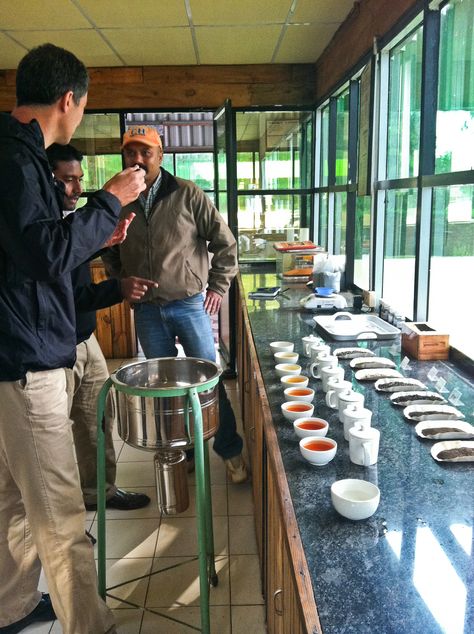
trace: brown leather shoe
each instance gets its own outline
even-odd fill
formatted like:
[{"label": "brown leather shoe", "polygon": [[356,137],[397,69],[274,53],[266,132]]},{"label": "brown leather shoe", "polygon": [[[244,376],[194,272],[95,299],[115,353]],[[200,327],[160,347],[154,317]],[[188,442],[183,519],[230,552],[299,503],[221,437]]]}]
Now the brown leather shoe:
[{"label": "brown leather shoe", "polygon": [[235,484],[239,484],[244,482],[248,480],[249,476],[246,464],[243,458],[242,453],[236,456],[229,459],[223,460],[226,466],[227,476],[230,481]]}]

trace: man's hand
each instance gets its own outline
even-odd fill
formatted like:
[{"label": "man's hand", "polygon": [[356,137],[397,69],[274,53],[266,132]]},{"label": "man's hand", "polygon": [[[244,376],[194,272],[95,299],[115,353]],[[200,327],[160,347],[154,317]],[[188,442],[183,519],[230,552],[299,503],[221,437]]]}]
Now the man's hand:
[{"label": "man's hand", "polygon": [[107,240],[103,246],[103,248],[107,248],[116,245],[120,244],[126,239],[127,235],[128,228],[130,224],[133,220],[135,218],[136,214],[131,211],[127,217],[119,221],[119,222],[111,237]]},{"label": "man's hand", "polygon": [[121,279],[121,291],[123,296],[128,302],[132,303],[140,300],[150,288],[157,288],[159,283],[146,279],[133,276]]},{"label": "man's hand", "polygon": [[222,297],[216,292],[211,290],[207,290],[204,306],[205,311],[210,315],[214,315],[219,311],[222,301]]},{"label": "man's hand", "polygon": [[119,200],[122,206],[124,206],[136,200],[141,192],[145,190],[145,171],[137,166],[133,166],[125,169],[114,176],[104,184],[103,189],[115,195]]}]

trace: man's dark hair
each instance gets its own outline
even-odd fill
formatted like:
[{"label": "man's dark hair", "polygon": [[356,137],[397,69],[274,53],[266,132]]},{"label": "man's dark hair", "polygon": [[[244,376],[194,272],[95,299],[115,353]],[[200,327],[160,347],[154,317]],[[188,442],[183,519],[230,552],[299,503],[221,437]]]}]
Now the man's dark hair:
[{"label": "man's dark hair", "polygon": [[45,150],[52,170],[56,169],[58,162],[65,161],[65,162],[76,161],[81,162],[83,158],[82,153],[73,146],[69,144],[67,145],[62,145],[54,143]]},{"label": "man's dark hair", "polygon": [[51,105],[67,92],[72,90],[74,102],[77,106],[82,98],[87,92],[89,79],[86,67],[77,57],[70,52],[53,44],[47,43],[34,48],[22,58],[17,69],[16,84],[17,105]]}]

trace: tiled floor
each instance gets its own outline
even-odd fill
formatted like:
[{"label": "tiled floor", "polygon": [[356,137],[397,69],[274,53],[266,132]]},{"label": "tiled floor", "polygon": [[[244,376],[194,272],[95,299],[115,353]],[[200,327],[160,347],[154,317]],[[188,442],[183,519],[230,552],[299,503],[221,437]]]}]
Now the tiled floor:
[{"label": "tiled floor", "polygon": [[[125,489],[146,492],[153,500],[146,509],[124,512],[107,509],[107,587],[114,598],[108,598],[108,604],[114,610],[118,634],[188,634],[200,627],[198,565],[197,560],[194,475],[189,475],[190,505],[187,511],[178,515],[161,518],[156,502],[153,463],[153,453],[137,450],[124,444],[115,433],[115,444],[118,464],[117,485]],[[266,630],[253,516],[253,507],[250,483],[235,485],[227,483],[223,461],[210,449],[210,462],[213,506],[216,564],[219,580],[218,586],[210,591],[211,630],[213,634],[264,634]],[[57,622],[25,628],[24,633],[47,634],[62,634],[62,629]],[[227,381],[227,388],[242,434],[240,414],[235,381]],[[88,512],[86,526],[94,535],[96,531],[96,513]],[[122,361],[109,361],[109,368],[112,372]],[[164,571],[151,577],[145,575],[158,570]],[[133,607],[129,604],[146,607]]]}]

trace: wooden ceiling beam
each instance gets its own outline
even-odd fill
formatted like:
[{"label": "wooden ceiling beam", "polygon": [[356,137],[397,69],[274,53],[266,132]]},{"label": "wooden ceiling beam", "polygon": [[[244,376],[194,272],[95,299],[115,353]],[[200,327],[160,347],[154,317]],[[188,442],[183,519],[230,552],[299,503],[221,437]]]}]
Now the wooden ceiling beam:
[{"label": "wooden ceiling beam", "polygon": [[[290,106],[302,105],[312,106],[315,96],[315,66],[311,64],[258,64],[254,65],[131,67],[89,68],[91,78],[87,108],[93,110],[109,110],[172,109],[217,108],[227,99],[231,99],[234,107],[285,105]],[[9,112],[15,105],[15,71],[0,71],[0,110]]]}]

